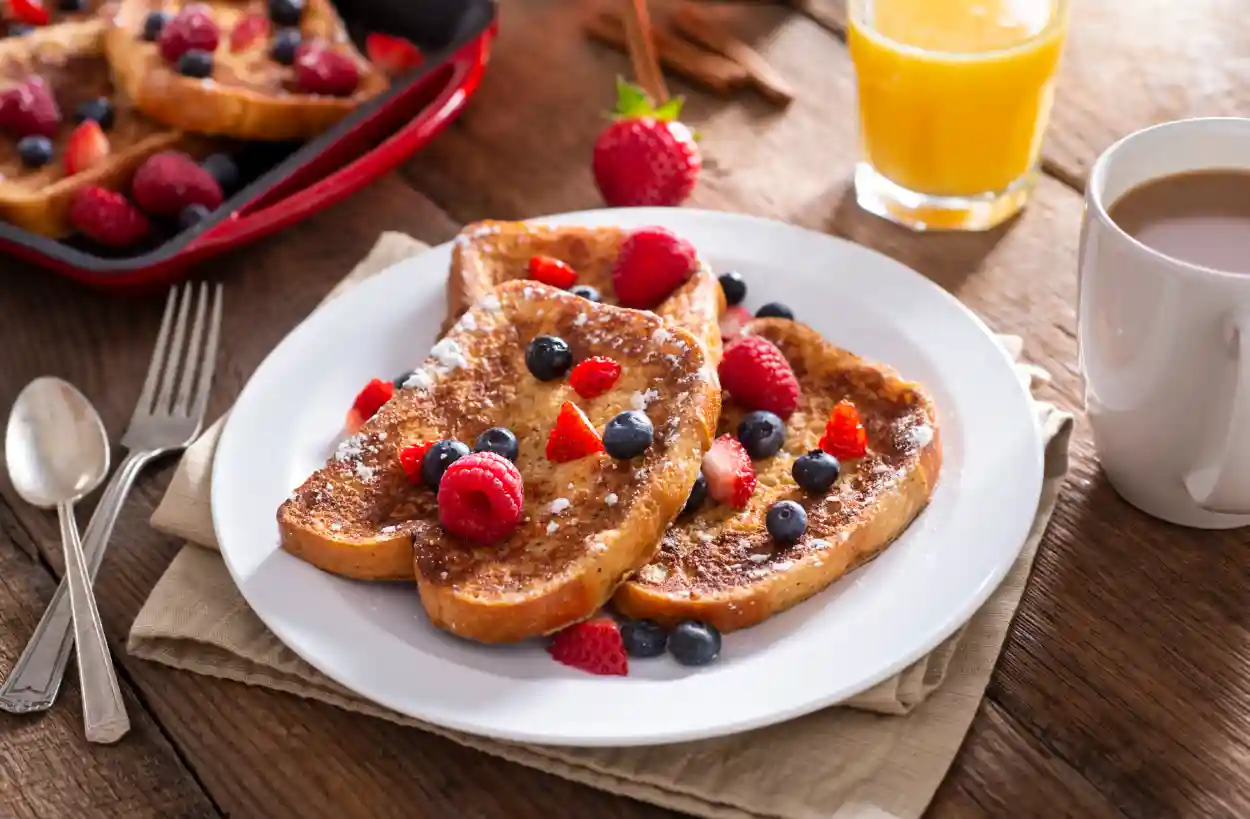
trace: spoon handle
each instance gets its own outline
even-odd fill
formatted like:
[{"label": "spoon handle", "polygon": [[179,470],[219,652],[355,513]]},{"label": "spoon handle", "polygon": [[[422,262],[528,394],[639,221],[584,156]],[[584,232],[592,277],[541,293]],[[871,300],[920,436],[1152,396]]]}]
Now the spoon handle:
[{"label": "spoon handle", "polygon": [[106,744],[116,742],[130,730],[130,722],[122,697],[89,579],[72,504],[62,503],[57,506],[65,557],[66,571],[74,629],[75,645],[82,697],[85,734],[89,742]]}]

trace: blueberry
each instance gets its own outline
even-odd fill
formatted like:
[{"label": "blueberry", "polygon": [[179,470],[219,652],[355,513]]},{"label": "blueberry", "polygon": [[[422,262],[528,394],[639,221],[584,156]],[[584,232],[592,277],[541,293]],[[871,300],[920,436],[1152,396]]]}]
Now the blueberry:
[{"label": "blueberry", "polygon": [[534,377],[542,381],[549,381],[561,377],[567,373],[572,365],[572,354],[567,343],[559,337],[547,335],[536,336],[530,343],[524,356],[527,367]]},{"label": "blueberry", "polygon": [[576,285],[568,291],[573,294],[593,302],[601,302],[601,295],[597,289],[588,285]]},{"label": "blueberry", "polygon": [[18,153],[23,164],[29,168],[37,168],[47,164],[52,159],[53,151],[52,143],[47,137],[36,135],[22,137],[17,144]]},{"label": "blueberry", "polygon": [[6,29],[6,35],[15,37],[27,35],[33,31],[36,27],[30,24],[16,22],[12,22],[7,24]]},{"label": "blueberry", "polygon": [[651,620],[644,619],[628,621],[621,626],[620,631],[626,652],[630,657],[646,658],[659,656],[665,652],[667,645],[667,633],[659,624]]},{"label": "blueberry", "polygon": [[603,436],[604,448],[608,455],[619,460],[627,460],[641,454],[651,445],[654,435],[654,429],[651,421],[644,411],[630,410],[618,414],[607,423]]},{"label": "blueberry", "polygon": [[691,514],[696,511],[706,498],[708,491],[707,479],[701,469],[696,480],[691,489],[685,504],[680,513],[683,516]]},{"label": "blueberry", "polygon": [[170,18],[168,13],[160,11],[152,11],[145,17],[142,36],[145,41],[153,42],[157,40]]},{"label": "blueberry", "polygon": [[61,11],[71,13],[83,11],[86,5],[85,0],[59,0],[58,6]]},{"label": "blueberry", "polygon": [[237,189],[240,179],[240,172],[238,166],[229,155],[222,153],[216,153],[209,156],[203,161],[202,166],[218,183],[224,192],[228,194]]},{"label": "blueberry", "polygon": [[797,458],[792,466],[792,475],[797,484],[806,492],[817,494],[826,492],[838,479],[840,472],[840,464],[834,456],[819,449],[815,449]]},{"label": "blueberry", "polygon": [[502,427],[493,427],[482,432],[475,441],[474,452],[482,452],[487,451],[495,453],[513,462],[517,459],[519,445],[516,435],[509,429]]},{"label": "blueberry", "polygon": [[87,120],[95,120],[103,130],[110,130],[114,123],[114,108],[110,100],[106,97],[97,97],[85,101],[79,104],[75,113],[75,121],[80,123]]},{"label": "blueberry", "polygon": [[453,462],[466,455],[471,454],[469,448],[463,443],[455,439],[439,440],[432,445],[423,458],[420,472],[423,483],[433,489],[437,489],[446,470]]},{"label": "blueberry", "polygon": [[269,0],[268,5],[269,16],[274,23],[280,26],[298,26],[304,10],[304,0]]},{"label": "blueberry", "polygon": [[779,302],[770,302],[757,310],[754,317],[761,318],[780,318],[794,320],[794,313],[789,307]]},{"label": "blueberry", "polygon": [[728,305],[732,306],[740,304],[745,298],[747,291],[746,283],[741,275],[734,271],[729,271],[719,276],[719,282]]},{"label": "blueberry", "polygon": [[676,625],[668,637],[668,650],[679,663],[690,666],[706,665],[716,659],[721,650],[721,635],[715,627],[701,622],[687,620]]},{"label": "blueberry", "polygon": [[302,40],[300,30],[292,28],[283,28],[276,33],[270,54],[276,62],[285,65],[293,65],[295,60],[296,52]]},{"label": "blueberry", "polygon": [[213,57],[210,52],[199,49],[192,49],[183,53],[177,60],[177,70],[183,75],[195,78],[205,78],[211,76],[213,69]]},{"label": "blueberry", "polygon": [[187,206],[180,212],[178,222],[181,229],[186,230],[192,228],[209,215],[210,211],[207,207],[201,204],[196,203]]},{"label": "blueberry", "polygon": [[784,422],[775,414],[767,411],[753,411],[744,416],[738,425],[737,432],[738,438],[752,460],[760,460],[774,456],[781,448],[785,441],[786,433]]},{"label": "blueberry", "polygon": [[775,541],[784,545],[794,544],[806,531],[807,523],[806,513],[802,506],[792,500],[780,500],[771,505],[766,515],[766,528]]}]

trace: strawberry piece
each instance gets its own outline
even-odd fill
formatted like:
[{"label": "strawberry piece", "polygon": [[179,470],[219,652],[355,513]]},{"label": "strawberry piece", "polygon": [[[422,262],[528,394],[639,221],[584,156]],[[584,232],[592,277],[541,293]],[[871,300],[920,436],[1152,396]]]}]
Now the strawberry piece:
[{"label": "strawberry piece", "polygon": [[193,49],[214,52],[219,43],[220,33],[208,7],[203,4],[196,3],[185,7],[172,19],[162,29],[158,42],[158,49],[163,58],[171,63],[175,63],[186,52]]},{"label": "strawberry piece", "polygon": [[365,52],[369,61],[391,77],[396,76],[420,65],[424,60],[424,56],[414,44],[402,38],[374,32],[367,35],[365,41]]},{"label": "strawberry piece", "polygon": [[856,407],[851,401],[844,399],[833,407],[825,432],[818,445],[820,449],[840,460],[849,460],[863,457],[867,451],[867,435]]},{"label": "strawberry piece", "polygon": [[261,41],[267,39],[270,31],[270,23],[266,16],[259,14],[250,14],[239,20],[232,31],[229,40],[229,47],[231,52],[237,52],[242,51]]},{"label": "strawberry piece", "polygon": [[556,634],[547,649],[552,658],[565,665],[597,675],[624,676],[628,674],[628,658],[619,629],[615,621],[605,616],[596,618],[569,626]]},{"label": "strawberry piece", "polygon": [[50,15],[48,11],[40,0],[8,0],[9,12],[16,21],[36,26],[44,26],[50,22]]},{"label": "strawberry piece", "polygon": [[360,79],[360,71],[355,61],[343,54],[314,43],[306,43],[297,48],[295,64],[296,82],[299,90],[306,93],[333,96],[350,96],[357,89]]},{"label": "strawberry piece", "polygon": [[359,412],[362,418],[367,421],[394,395],[395,389],[394,385],[391,381],[374,378],[368,382],[356,397],[353,403],[353,409]]},{"label": "strawberry piece", "polygon": [[409,482],[418,485],[422,484],[421,471],[421,465],[426,453],[433,446],[433,442],[424,442],[408,446],[400,451],[399,458],[401,465]]},{"label": "strawberry piece", "polygon": [[562,289],[569,289],[577,280],[577,273],[571,266],[557,259],[548,256],[536,255],[529,260],[528,273],[529,277],[542,283]]},{"label": "strawberry piece", "polygon": [[439,522],[448,532],[484,545],[492,544],[507,538],[519,525],[523,516],[524,493],[522,476],[512,462],[495,452],[483,451],[461,457],[448,466],[440,481],[437,493]]},{"label": "strawberry piece", "polygon": [[707,481],[707,492],[715,501],[740,510],[746,506],[757,485],[757,476],[751,459],[738,439],[731,435],[726,434],[717,438],[702,461],[702,472]]},{"label": "strawberry piece", "polygon": [[176,151],[166,151],[150,156],[136,171],[131,182],[131,194],[137,204],[146,212],[155,216],[175,218],[189,205],[200,205],[210,210],[220,206],[224,198],[222,188],[213,175],[187,155]]},{"label": "strawberry piece", "polygon": [[72,201],[67,213],[68,220],[80,232],[103,245],[119,248],[128,247],[146,236],[150,231],[150,225],[145,216],[122,195],[98,186],[87,185],[79,190]]},{"label": "strawberry piece", "polygon": [[24,81],[4,91],[0,96],[0,127],[18,137],[39,135],[51,138],[56,135],[62,119],[61,113],[53,95],[42,78],[38,76],[30,76]]},{"label": "strawberry piece", "polygon": [[549,461],[563,463],[605,451],[603,443],[597,431],[583,412],[575,404],[567,401],[563,403],[546,445],[545,454]]},{"label": "strawberry piece", "polygon": [[63,160],[66,174],[73,175],[81,172],[99,163],[110,154],[110,142],[96,120],[85,120],[75,128],[68,139]]},{"label": "strawberry piece", "polygon": [[661,227],[645,227],[634,231],[622,243],[611,272],[613,287],[622,306],[643,309],[653,308],[693,275],[698,265],[697,253],[690,243]]},{"label": "strawberry piece", "polygon": [[606,393],[617,381],[622,371],[621,365],[608,357],[597,356],[582,361],[574,367],[569,376],[570,385],[582,398],[591,399]]},{"label": "strawberry piece", "polygon": [[688,127],[677,121],[683,99],[675,98],[657,109],[638,86],[618,80],[618,100],[615,112],[616,120],[599,135],[594,146],[592,164],[595,183],[605,203],[611,206],[677,206],[687,199],[695,186],[701,167],[701,157],[694,136]]},{"label": "strawberry piece", "polygon": [[727,342],[741,335],[743,329],[753,318],[752,314],[745,308],[736,305],[728,307],[719,322],[720,333],[723,341]]},{"label": "strawberry piece", "polygon": [[784,420],[796,410],[801,393],[800,386],[794,373],[781,351],[771,342],[761,337],[748,335],[739,338],[726,347],[718,371],[722,386],[736,402],[751,410],[765,410],[774,413]]}]

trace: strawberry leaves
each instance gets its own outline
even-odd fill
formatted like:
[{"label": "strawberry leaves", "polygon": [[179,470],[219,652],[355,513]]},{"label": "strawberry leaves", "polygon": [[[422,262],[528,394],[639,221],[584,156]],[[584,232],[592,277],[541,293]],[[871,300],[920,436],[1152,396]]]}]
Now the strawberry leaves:
[{"label": "strawberry leaves", "polygon": [[642,88],[619,77],[616,82],[617,92],[617,104],[609,118],[614,119],[624,119],[648,117],[664,122],[672,122],[678,120],[684,101],[684,97],[674,97],[657,108]]}]

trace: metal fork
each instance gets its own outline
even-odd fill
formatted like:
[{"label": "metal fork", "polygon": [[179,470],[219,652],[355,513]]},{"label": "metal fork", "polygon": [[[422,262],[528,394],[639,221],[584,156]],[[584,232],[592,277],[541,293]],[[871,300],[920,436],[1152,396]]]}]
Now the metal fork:
[{"label": "metal fork", "polygon": [[[83,550],[90,578],[95,579],[119,512],[138,474],[155,458],[185,449],[201,432],[216,362],[222,312],[222,287],[189,284],[171,289],[142,393],[120,444],[129,451],[109,482],[83,535]],[[47,610],[0,690],[0,709],[14,714],[49,710],[56,699],[73,646],[72,617],[66,580],[62,579]],[[187,326],[193,300],[196,306],[188,340]]]}]

